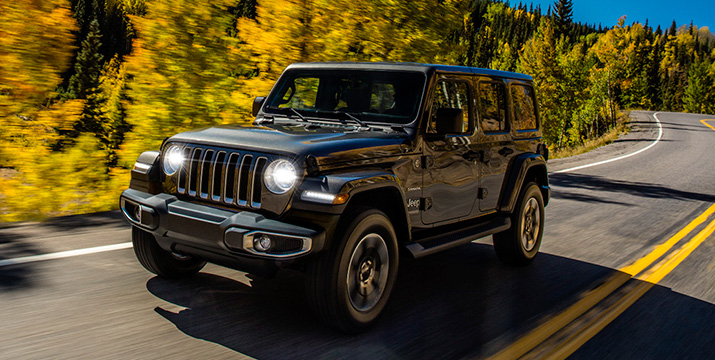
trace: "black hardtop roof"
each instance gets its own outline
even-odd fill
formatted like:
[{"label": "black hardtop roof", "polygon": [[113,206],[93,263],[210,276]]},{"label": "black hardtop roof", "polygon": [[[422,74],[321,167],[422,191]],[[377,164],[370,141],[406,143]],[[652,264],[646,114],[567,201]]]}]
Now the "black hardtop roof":
[{"label": "black hardtop roof", "polygon": [[533,81],[532,77],[528,75],[519,73],[481,68],[451,65],[412,63],[401,62],[315,62],[311,63],[296,63],[289,65],[286,70],[293,69],[331,69],[346,70],[350,69],[369,70],[394,70],[428,72],[434,71],[483,75],[522,80]]}]

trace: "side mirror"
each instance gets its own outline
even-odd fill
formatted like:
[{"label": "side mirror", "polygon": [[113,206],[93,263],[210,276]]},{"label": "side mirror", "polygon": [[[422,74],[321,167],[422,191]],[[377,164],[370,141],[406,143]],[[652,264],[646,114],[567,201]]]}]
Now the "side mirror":
[{"label": "side mirror", "polygon": [[461,134],[463,131],[463,110],[458,108],[438,108],[436,114],[436,129],[438,134]]},{"label": "side mirror", "polygon": [[256,97],[254,100],[252,108],[252,114],[254,117],[257,116],[257,115],[266,99],[265,97]]}]

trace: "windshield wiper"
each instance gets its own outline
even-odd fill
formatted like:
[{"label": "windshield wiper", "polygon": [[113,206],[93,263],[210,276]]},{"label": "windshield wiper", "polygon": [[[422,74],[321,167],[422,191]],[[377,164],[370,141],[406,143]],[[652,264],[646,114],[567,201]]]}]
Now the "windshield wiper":
[{"label": "windshield wiper", "polygon": [[352,120],[358,124],[363,128],[370,129],[370,127],[365,123],[355,116],[350,113],[346,112],[341,112],[344,114],[348,116],[350,120]]},{"label": "windshield wiper", "polygon": [[305,122],[309,122],[304,115],[302,115],[299,111],[294,108],[289,108],[292,112],[296,114],[301,120]]},{"label": "windshield wiper", "polygon": [[274,116],[280,114],[279,116],[291,118],[292,118],[294,113],[296,115],[304,122],[310,122],[305,116],[295,109],[293,108],[281,108],[273,106],[267,106],[265,109],[270,110],[274,111],[270,113],[270,116]]}]

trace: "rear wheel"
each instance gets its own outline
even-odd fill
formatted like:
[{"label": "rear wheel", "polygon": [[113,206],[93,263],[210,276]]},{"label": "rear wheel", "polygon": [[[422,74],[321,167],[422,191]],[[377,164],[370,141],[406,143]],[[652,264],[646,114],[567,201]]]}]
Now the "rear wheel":
[{"label": "rear wheel", "polygon": [[161,248],[152,234],[133,226],[132,231],[132,241],[135,254],[140,263],[149,271],[159,276],[167,278],[178,278],[187,277],[196,274],[205,266],[206,262],[193,257],[182,255],[167,251]]},{"label": "rear wheel", "polygon": [[340,237],[336,237],[333,249],[308,268],[307,292],[308,298],[315,310],[327,324],[339,330],[350,333],[355,333],[365,330],[375,322],[383,310],[391,293],[397,275],[398,261],[397,239],[392,224],[383,212],[371,208],[353,213],[347,219],[353,219],[340,233]]},{"label": "rear wheel", "polygon": [[499,258],[505,263],[518,266],[525,265],[532,261],[538,252],[540,246],[543,233],[544,219],[544,213],[543,196],[537,184],[532,182],[527,184],[523,187],[518,201],[511,218],[512,224],[510,229],[500,233],[493,235],[494,248]]}]

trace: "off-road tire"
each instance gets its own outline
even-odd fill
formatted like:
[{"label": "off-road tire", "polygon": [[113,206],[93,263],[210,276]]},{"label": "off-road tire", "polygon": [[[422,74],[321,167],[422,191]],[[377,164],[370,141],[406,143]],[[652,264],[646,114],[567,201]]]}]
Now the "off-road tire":
[{"label": "off-road tire", "polygon": [[543,196],[537,184],[530,182],[523,186],[519,198],[511,216],[511,228],[507,230],[493,235],[493,242],[495,251],[500,260],[510,265],[521,266],[525,265],[531,262],[537,254],[540,246],[543,234],[544,218],[544,207]]},{"label": "off-road tire", "polygon": [[348,333],[360,333],[375,323],[385,307],[394,285],[397,274],[399,260],[396,234],[390,221],[382,211],[368,208],[360,208],[345,214],[346,221],[341,225],[332,244],[332,249],[308,267],[306,289],[309,302],[325,323],[338,330]]}]

